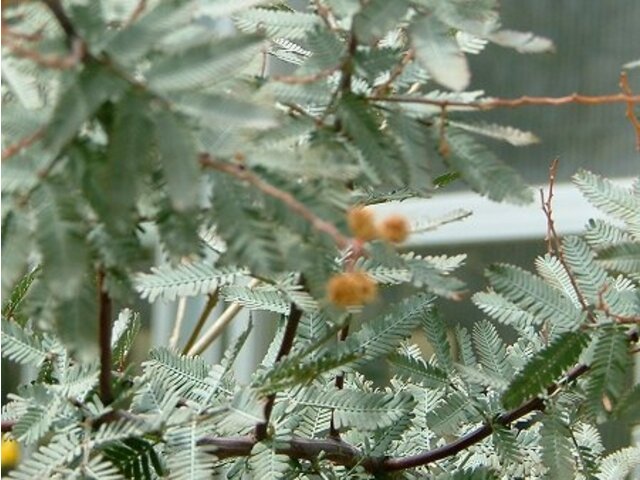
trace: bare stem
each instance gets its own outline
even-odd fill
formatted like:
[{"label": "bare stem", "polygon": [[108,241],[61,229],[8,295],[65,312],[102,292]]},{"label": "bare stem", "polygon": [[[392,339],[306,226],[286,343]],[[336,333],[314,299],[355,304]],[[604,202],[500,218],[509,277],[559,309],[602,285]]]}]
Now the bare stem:
[{"label": "bare stem", "polygon": [[587,313],[591,323],[595,323],[593,316],[589,311],[588,305],[578,286],[576,279],[565,258],[560,238],[556,231],[553,216],[552,202],[556,177],[559,160],[556,157],[551,164],[549,170],[549,189],[546,198],[542,189],[540,190],[542,209],[547,219],[547,242],[550,253],[553,251],[565,270],[578,300],[583,311]]},{"label": "bare stem", "polygon": [[169,346],[172,350],[176,348],[180,333],[184,318],[186,307],[187,297],[181,297],[178,302],[176,317],[173,330],[171,335],[169,339]]},{"label": "bare stem", "polygon": [[[626,115],[629,120],[635,131],[636,137],[636,149],[640,152],[640,121],[637,117],[634,110],[634,105],[632,101],[627,101]],[[626,72],[623,71],[620,76],[620,86],[623,93],[631,98],[633,96],[633,92],[632,92],[628,82],[628,78]]]},{"label": "bare stem", "polygon": [[[293,345],[297,329],[303,312],[293,303],[291,305],[291,311],[287,320],[281,344],[276,357],[276,363],[289,354]],[[259,441],[263,439],[267,436],[267,430],[270,417],[275,402],[276,394],[274,393],[267,397],[264,409],[264,413],[265,421],[256,425],[255,436]]]},{"label": "bare stem", "polygon": [[406,103],[414,103],[432,105],[440,107],[466,107],[481,110],[487,110],[497,108],[517,108],[517,107],[538,105],[557,106],[569,104],[598,105],[604,104],[621,103],[631,104],[640,103],[640,95],[629,95],[624,93],[596,96],[582,95],[575,93],[570,95],[561,97],[540,97],[524,96],[512,99],[502,98],[494,98],[478,101],[458,101],[431,99],[417,96],[408,96],[404,95],[390,96],[384,96],[374,95],[367,97],[370,100],[383,102]]},{"label": "bare stem", "polygon": [[[332,411],[330,425],[329,436],[336,439],[340,439],[340,434],[338,429],[335,425],[335,413],[336,412]],[[338,333],[338,341],[343,342],[345,341],[348,335],[349,331],[349,323],[348,318],[345,324]],[[336,376],[334,384],[337,390],[343,389],[344,385],[344,372],[341,372]]]},{"label": "bare stem", "polygon": [[112,327],[111,323],[112,309],[112,303],[104,284],[105,278],[105,272],[101,267],[97,274],[97,283],[99,302],[99,338],[100,360],[99,385],[100,396],[102,401],[105,405],[111,403],[113,399],[111,380],[111,374],[112,356],[111,345]]},{"label": "bare stem", "polygon": [[[241,310],[242,306],[234,302],[218,317],[214,323],[204,335],[198,340],[187,350],[185,345],[186,354],[191,356],[200,354],[214,342],[224,330],[224,329],[235,317]],[[249,288],[253,288],[259,284],[259,280],[253,279],[248,285]],[[205,308],[205,310],[201,316],[205,322],[208,315]]]},{"label": "bare stem", "polygon": [[185,345],[183,349],[183,354],[187,354],[193,346],[200,333],[213,309],[214,309],[218,302],[219,294],[217,289],[213,292],[208,294],[206,303],[198,319],[195,327]]}]

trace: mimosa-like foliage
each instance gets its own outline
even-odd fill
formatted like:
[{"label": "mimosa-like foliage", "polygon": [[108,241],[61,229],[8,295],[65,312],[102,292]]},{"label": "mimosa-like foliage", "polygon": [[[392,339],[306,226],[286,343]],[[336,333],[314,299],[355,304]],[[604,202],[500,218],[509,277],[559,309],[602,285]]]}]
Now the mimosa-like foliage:
[{"label": "mimosa-like foliage", "polygon": [[[595,424],[610,417],[638,419],[638,386],[628,384],[640,313],[640,182],[627,189],[585,170],[572,178],[584,196],[612,220],[590,220],[584,235],[558,239],[549,207],[549,252],[535,261],[536,274],[504,263],[486,267],[489,288],[470,297],[482,314],[468,331],[440,313],[440,303],[465,299],[465,285],[454,275],[466,256],[421,255],[398,249],[409,233],[425,227],[401,216],[378,218],[374,205],[409,198],[428,198],[457,180],[489,199],[520,204],[533,201],[533,192],[515,170],[489,149],[485,137],[522,147],[539,141],[533,133],[472,118],[505,102],[468,89],[472,73],[466,55],[480,54],[488,42],[523,53],[552,52],[553,44],[546,38],[501,27],[497,0],[318,0],[297,11],[280,1],[240,0],[46,0],[8,3],[3,9],[2,354],[8,361],[33,368],[34,380],[12,393],[2,411],[3,429],[33,450],[10,475],[18,479],[379,478],[397,471],[398,478],[476,479],[485,478],[622,478],[640,464],[640,451],[630,446],[605,457]],[[167,345],[154,345],[139,365],[133,365],[131,352],[142,322],[131,307],[137,296],[154,303],[198,296],[207,300],[194,332],[177,331]],[[272,312],[280,319],[266,355],[247,382],[235,378],[234,365],[250,334],[250,326],[212,366],[201,355],[241,310]],[[160,265],[140,267],[150,238],[165,254]],[[416,331],[429,341],[433,355],[427,357],[410,341]],[[377,384],[366,375],[385,362],[391,377]],[[209,327],[203,324],[219,300],[230,305]],[[468,212],[456,211],[426,227],[462,219]],[[507,343],[495,323],[511,327],[517,335]],[[190,338],[186,345],[176,345],[181,333]]]}]

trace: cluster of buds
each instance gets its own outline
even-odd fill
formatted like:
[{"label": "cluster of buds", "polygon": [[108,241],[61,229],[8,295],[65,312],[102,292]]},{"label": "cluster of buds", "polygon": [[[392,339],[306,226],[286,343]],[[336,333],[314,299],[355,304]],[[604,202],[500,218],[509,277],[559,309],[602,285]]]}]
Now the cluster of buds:
[{"label": "cluster of buds", "polygon": [[370,209],[363,207],[357,207],[350,210],[347,217],[349,227],[354,237],[364,242],[376,239],[381,239],[396,244],[401,243],[406,240],[410,232],[410,225],[405,217],[397,214],[387,216],[379,222],[375,222],[373,213]]},{"label": "cluster of buds", "polygon": [[[376,239],[384,240],[395,244],[402,243],[410,233],[410,227],[406,218],[400,215],[391,215],[376,223],[372,210],[362,207],[357,207],[350,210],[347,217],[349,228],[354,238],[361,242],[366,242]],[[378,290],[376,282],[366,272],[358,271],[349,271],[332,276],[327,285],[327,297],[334,304],[341,307],[359,306],[374,301],[377,297]]]}]

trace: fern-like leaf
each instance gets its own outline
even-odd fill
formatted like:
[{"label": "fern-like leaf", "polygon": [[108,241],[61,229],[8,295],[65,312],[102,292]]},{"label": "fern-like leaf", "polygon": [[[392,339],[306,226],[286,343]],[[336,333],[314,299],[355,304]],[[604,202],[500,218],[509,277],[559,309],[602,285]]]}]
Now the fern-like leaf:
[{"label": "fern-like leaf", "polygon": [[555,382],[561,374],[575,363],[586,345],[589,337],[581,332],[565,332],[557,337],[549,346],[536,354],[516,376],[507,390],[501,398],[506,408],[513,408],[518,406],[523,402],[537,394],[541,393]]}]

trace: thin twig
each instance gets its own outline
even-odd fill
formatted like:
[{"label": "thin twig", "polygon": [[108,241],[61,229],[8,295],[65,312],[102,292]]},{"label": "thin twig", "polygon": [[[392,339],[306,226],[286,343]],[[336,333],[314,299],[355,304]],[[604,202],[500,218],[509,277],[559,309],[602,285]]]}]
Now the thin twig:
[{"label": "thin twig", "polygon": [[[224,329],[237,315],[241,311],[242,307],[240,304],[234,302],[221,314],[203,336],[189,348],[186,354],[190,356],[201,354],[205,349],[215,341],[224,330]],[[253,288],[261,282],[253,278],[248,285],[248,288]],[[206,309],[201,316],[201,318],[205,318]]]},{"label": "thin twig", "polygon": [[52,13],[63,30],[67,38],[67,42],[70,48],[71,48],[75,40],[80,38],[72,22],[65,12],[59,0],[42,0]]},{"label": "thin twig", "polygon": [[389,89],[391,85],[403,72],[406,66],[411,63],[414,58],[415,53],[413,49],[408,49],[410,50],[406,51],[401,60],[392,70],[390,74],[388,79],[383,83],[376,87],[373,91],[372,96],[377,97],[385,94]]},{"label": "thin twig", "polygon": [[[338,429],[335,425],[335,411],[332,410],[331,415],[329,434],[330,438],[340,439],[340,434]],[[339,330],[338,335],[338,342],[344,342],[348,336],[349,330],[349,320],[348,318],[343,327]],[[342,390],[344,386],[344,372],[340,372],[340,373],[336,375],[334,384],[337,390]]]},{"label": "thin twig", "polygon": [[549,253],[555,253],[556,258],[558,258],[566,273],[582,309],[586,313],[591,323],[595,323],[592,313],[589,311],[588,304],[578,286],[577,281],[565,258],[560,238],[555,228],[555,224],[553,218],[553,209],[552,204],[555,182],[557,175],[557,170],[559,161],[556,157],[552,162],[549,169],[549,189],[546,198],[542,189],[540,191],[542,208],[547,220],[547,238]]},{"label": "thin twig", "polygon": [[193,330],[182,351],[183,355],[187,355],[193,346],[212,311],[218,302],[219,294],[218,288],[213,292],[208,294],[206,303],[199,317]]},{"label": "thin twig", "polygon": [[1,156],[2,162],[10,158],[39,140],[43,136],[45,132],[45,128],[40,128],[33,133],[19,140],[15,143],[10,145],[3,150]]},{"label": "thin twig", "polygon": [[132,24],[143,14],[145,9],[147,5],[147,1],[145,0],[139,0],[139,1],[129,17],[125,23],[125,26],[128,26]]},{"label": "thin twig", "polygon": [[[635,131],[636,137],[636,149],[640,152],[640,121],[637,117],[634,110],[634,105],[632,101],[627,102],[626,115],[629,120]],[[627,73],[623,71],[620,76],[620,86],[623,93],[628,96],[632,98],[633,93],[629,85]]]},{"label": "thin twig", "polygon": [[105,272],[101,267],[97,273],[97,284],[99,304],[99,339],[100,359],[99,388],[101,401],[106,405],[112,402],[113,398],[111,379],[112,356],[111,345],[112,327],[111,320],[112,302],[105,285]]},{"label": "thin twig", "polygon": [[340,249],[346,248],[350,243],[350,239],[344,235],[332,224],[320,218],[307,207],[288,192],[281,190],[266,182],[253,173],[242,166],[221,161],[214,159],[210,154],[200,154],[200,164],[205,167],[214,169],[228,174],[247,182],[269,196],[279,199],[289,207],[291,211],[297,214],[306,220],[317,230],[326,234],[331,237]]},{"label": "thin twig", "polygon": [[[303,312],[292,302],[291,310],[286,322],[285,329],[279,350],[277,354],[275,362],[277,363],[289,354],[293,345],[297,329]],[[267,435],[268,424],[273,407],[275,402],[276,394],[274,393],[268,396],[264,408],[264,421],[256,425],[255,432],[255,436],[258,441],[264,439]]]},{"label": "thin twig", "polygon": [[3,45],[7,46],[11,51],[16,56],[30,60],[39,65],[46,68],[64,70],[73,68],[80,64],[86,53],[84,43],[76,37],[72,43],[72,51],[67,55],[62,57],[57,55],[46,55],[41,53],[36,50],[24,47],[20,42],[15,40],[10,37],[3,36]]},{"label": "thin twig", "polygon": [[512,99],[502,98],[494,98],[478,101],[460,101],[432,99],[416,96],[399,95],[393,96],[386,96],[372,95],[367,97],[368,100],[384,102],[405,103],[414,103],[432,105],[440,107],[466,107],[481,110],[487,110],[497,108],[515,108],[524,106],[543,105],[549,105],[556,106],[570,104],[596,105],[616,103],[640,103],[640,95],[615,94],[595,96],[582,95],[575,93],[574,94],[561,97],[538,97],[524,96]]},{"label": "thin twig", "polygon": [[187,298],[185,297],[181,297],[178,302],[176,317],[173,330],[168,342],[171,349],[175,349],[178,342],[186,308]]},{"label": "thin twig", "polygon": [[335,66],[333,67],[324,69],[312,74],[305,75],[301,76],[293,75],[282,75],[272,76],[271,79],[277,82],[289,84],[306,84],[315,82],[322,78],[328,77],[329,76],[339,69],[339,66]]}]

